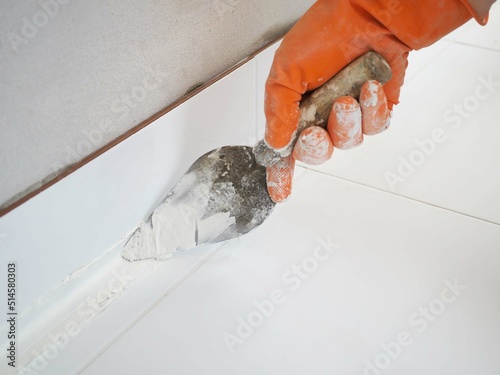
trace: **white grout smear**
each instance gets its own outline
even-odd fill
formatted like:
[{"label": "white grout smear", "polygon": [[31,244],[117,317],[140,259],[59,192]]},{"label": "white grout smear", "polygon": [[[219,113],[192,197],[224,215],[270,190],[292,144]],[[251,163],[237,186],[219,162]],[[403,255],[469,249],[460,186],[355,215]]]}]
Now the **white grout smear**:
[{"label": "white grout smear", "polygon": [[[188,173],[182,177],[178,184],[174,188],[175,194],[182,198],[177,201],[161,203],[154,211],[150,222],[147,221],[142,223],[133,235],[122,252],[122,256],[129,261],[153,258],[158,259],[165,259],[176,250],[183,250],[192,248],[196,246],[196,236],[198,213],[197,208],[201,208],[207,202],[209,188],[204,184],[195,184],[196,176],[192,173]],[[189,191],[194,184],[195,188]],[[184,196],[187,191],[189,194]]]},{"label": "white grout smear", "polygon": [[195,236],[197,215],[192,206],[185,204],[173,206],[167,203],[159,206],[154,212],[153,217],[153,236],[154,242],[148,244],[148,251],[152,252],[157,256],[166,256],[178,249],[183,250],[196,247],[196,240]]},{"label": "white grout smear", "polygon": [[[235,218],[230,216],[229,212],[218,213],[205,217],[209,199],[213,199],[211,204],[217,208],[217,198],[224,202],[228,200],[227,195],[235,195],[233,186],[229,183],[221,184],[214,186],[209,167],[202,179],[193,172],[185,174],[172,190],[167,199],[154,210],[150,221],[143,222],[133,235],[122,252],[122,257],[130,261],[154,258],[160,260],[167,259],[175,250],[187,250],[195,247],[199,244],[208,243],[216,238],[235,222]],[[219,159],[219,149],[207,157]]]}]

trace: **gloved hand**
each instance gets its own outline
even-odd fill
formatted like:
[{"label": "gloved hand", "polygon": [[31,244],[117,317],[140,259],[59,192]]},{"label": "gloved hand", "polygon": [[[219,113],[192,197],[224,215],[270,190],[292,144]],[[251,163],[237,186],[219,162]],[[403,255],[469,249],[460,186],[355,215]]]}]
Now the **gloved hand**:
[{"label": "gloved hand", "polygon": [[[410,51],[428,46],[470,19],[471,13],[461,0],[409,0],[405,1],[391,0],[318,0],[286,35],[276,53],[266,85],[265,112],[267,121],[265,139],[266,144],[284,157],[276,165],[267,168],[268,189],[272,199],[279,203],[290,195],[295,159],[316,163],[327,160],[333,151],[333,147],[348,148],[359,144],[362,139],[361,127],[365,134],[375,134],[387,127],[391,108],[397,104],[407,65],[407,58]],[[370,50],[380,53],[390,64],[393,74],[392,78],[382,89],[374,82],[369,83],[365,89],[366,98],[359,104],[351,99],[342,98],[334,104],[333,113],[330,117],[327,132],[316,127],[306,129],[297,142],[293,154],[287,155],[292,137],[297,128],[299,116],[299,103],[303,94],[320,86],[352,61]],[[374,107],[368,117],[366,110],[370,105]],[[372,105],[375,97],[380,100],[376,106]],[[362,121],[359,106],[364,114]]]}]

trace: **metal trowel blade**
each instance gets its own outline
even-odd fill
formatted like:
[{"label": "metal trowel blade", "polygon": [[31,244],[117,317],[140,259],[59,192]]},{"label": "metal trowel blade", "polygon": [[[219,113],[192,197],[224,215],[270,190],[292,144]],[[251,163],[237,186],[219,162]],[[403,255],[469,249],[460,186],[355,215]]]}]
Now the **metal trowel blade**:
[{"label": "metal trowel blade", "polygon": [[177,250],[185,250],[200,245],[221,242],[241,236],[262,224],[271,213],[275,205],[268,195],[266,180],[266,169],[256,163],[251,147],[243,146],[226,146],[210,151],[197,159],[160,204],[129,238],[122,252],[122,257],[130,261],[152,258],[164,259]]}]

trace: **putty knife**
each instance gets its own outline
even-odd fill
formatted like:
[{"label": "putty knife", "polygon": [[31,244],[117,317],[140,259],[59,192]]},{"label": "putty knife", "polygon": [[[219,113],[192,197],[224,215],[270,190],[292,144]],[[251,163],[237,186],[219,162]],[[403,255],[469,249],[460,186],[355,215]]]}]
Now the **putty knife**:
[{"label": "putty knife", "polygon": [[[122,252],[122,258],[131,261],[152,258],[165,260],[174,250],[186,250],[200,245],[220,242],[241,236],[262,224],[271,213],[275,205],[268,195],[266,181],[266,167],[278,162],[280,157],[260,141],[255,148],[260,158],[257,162],[251,147],[243,146],[226,146],[210,151],[196,160],[159,205],[135,231],[127,242]],[[304,128],[314,125],[326,127],[333,102],[339,97],[348,95],[358,98],[361,86],[368,80],[376,80],[384,84],[391,79],[391,69],[382,56],[374,52],[368,52],[350,64],[319,88],[305,95],[300,105],[301,115],[296,138]],[[290,145],[291,152],[296,139]]]}]

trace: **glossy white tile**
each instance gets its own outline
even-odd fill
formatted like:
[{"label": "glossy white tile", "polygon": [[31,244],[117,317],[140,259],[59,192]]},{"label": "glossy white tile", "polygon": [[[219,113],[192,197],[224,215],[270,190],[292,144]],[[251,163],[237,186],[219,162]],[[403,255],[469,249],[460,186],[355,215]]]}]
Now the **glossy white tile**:
[{"label": "glossy white tile", "polygon": [[278,41],[260,53],[255,57],[256,75],[256,117],[257,121],[256,126],[259,139],[264,136],[266,121],[264,111],[265,84],[271,67],[275,52],[281,43],[281,41]]},{"label": "glossy white tile", "polygon": [[67,315],[55,322],[51,321],[52,316],[47,315],[44,324],[52,323],[48,332],[43,332],[37,343],[19,357],[20,363],[29,363],[28,368],[40,375],[74,374],[87,363],[103,351],[173,291],[224,244],[196,248],[188,253],[176,254],[166,262],[148,261],[128,263],[120,257],[121,246],[100,262],[100,270],[93,270],[95,275],[99,272],[100,276],[87,281],[85,285],[68,285],[68,292],[86,297],[84,303],[80,303],[73,307],[70,298],[66,298],[65,304]]},{"label": "glossy white tile", "polygon": [[269,374],[281,373],[298,374],[312,371],[316,374],[346,373],[363,374],[369,366],[385,366],[385,349],[396,352],[389,360],[387,373],[405,369],[406,373],[449,373],[492,372],[498,365],[497,357],[500,307],[494,298],[500,279],[498,275],[500,230],[498,226],[314,172],[299,170],[294,198],[279,207],[266,223],[253,234],[228,243],[163,301],[82,372],[87,375],[117,372],[124,374],[146,373]]}]

